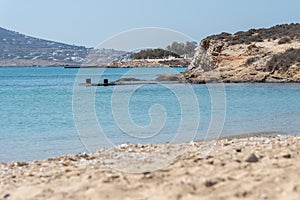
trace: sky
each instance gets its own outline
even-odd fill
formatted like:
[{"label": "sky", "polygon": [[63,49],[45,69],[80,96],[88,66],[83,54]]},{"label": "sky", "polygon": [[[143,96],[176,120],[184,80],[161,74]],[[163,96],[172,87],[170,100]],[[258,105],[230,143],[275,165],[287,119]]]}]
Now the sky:
[{"label": "sky", "polygon": [[277,24],[297,22],[300,22],[300,0],[228,0],[83,0],[0,0],[0,27],[19,32],[31,36],[72,44],[93,47],[110,37],[124,31],[137,28],[150,27],[158,27],[172,29],[183,33],[197,41],[199,41],[209,35],[224,32],[233,33],[242,30],[247,30],[253,28],[269,27]]}]

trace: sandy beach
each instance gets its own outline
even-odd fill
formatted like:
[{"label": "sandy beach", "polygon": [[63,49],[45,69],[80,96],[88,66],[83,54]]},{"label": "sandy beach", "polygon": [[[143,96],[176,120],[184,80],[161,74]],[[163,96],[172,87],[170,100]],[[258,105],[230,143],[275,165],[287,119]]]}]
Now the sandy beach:
[{"label": "sandy beach", "polygon": [[[187,144],[137,145],[122,145],[113,149],[105,150],[92,154],[69,155],[32,162],[13,162],[0,164],[0,199],[79,199],[185,199],[296,199],[300,199],[300,135],[290,135],[288,136],[276,136],[223,139],[215,141],[213,149],[205,156],[201,155],[203,142],[195,142]],[[179,155],[168,165],[154,171],[145,171],[141,168],[148,162],[158,166],[154,161],[158,160],[156,152],[164,151],[169,152],[171,156],[178,147],[186,148],[183,154]],[[128,163],[131,161],[125,159],[124,155],[141,155],[146,152],[153,156],[147,160],[141,159],[141,163]],[[140,169],[142,173],[129,173],[124,171],[131,169],[135,170]]]}]

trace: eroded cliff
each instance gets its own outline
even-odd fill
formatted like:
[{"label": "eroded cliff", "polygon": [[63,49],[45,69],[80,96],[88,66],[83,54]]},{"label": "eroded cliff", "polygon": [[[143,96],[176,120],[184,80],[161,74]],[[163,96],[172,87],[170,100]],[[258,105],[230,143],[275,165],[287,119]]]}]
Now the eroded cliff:
[{"label": "eroded cliff", "polygon": [[222,33],[218,35],[209,36],[201,41],[197,52],[189,68],[182,74],[188,82],[196,83],[215,82],[296,82],[300,82],[300,24],[287,24],[283,25],[279,25],[266,29],[252,29],[246,32],[241,31],[234,34]]}]

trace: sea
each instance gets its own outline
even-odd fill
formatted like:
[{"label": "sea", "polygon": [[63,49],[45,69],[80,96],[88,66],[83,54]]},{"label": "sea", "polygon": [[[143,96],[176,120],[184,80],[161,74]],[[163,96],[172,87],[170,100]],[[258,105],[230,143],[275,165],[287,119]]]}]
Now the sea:
[{"label": "sea", "polygon": [[158,83],[141,83],[105,86],[100,87],[81,85],[86,79],[91,78],[93,83],[100,83],[107,78],[109,82],[124,78],[134,78],[146,81],[151,81],[161,74],[174,74],[182,72],[187,68],[129,68],[83,69],[56,67],[1,67],[0,72],[0,162],[19,161],[30,161],[63,155],[90,152],[123,144],[149,144],[179,142],[188,142],[199,140],[216,139],[227,136],[257,134],[300,134],[300,83],[246,83],[206,84]]}]

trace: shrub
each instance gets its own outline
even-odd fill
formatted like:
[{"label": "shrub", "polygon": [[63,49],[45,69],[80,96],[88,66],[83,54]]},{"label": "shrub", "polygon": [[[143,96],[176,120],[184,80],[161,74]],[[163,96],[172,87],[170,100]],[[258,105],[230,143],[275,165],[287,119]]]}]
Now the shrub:
[{"label": "shrub", "polygon": [[275,70],[281,70],[285,71],[288,70],[289,67],[300,62],[300,49],[297,49],[291,48],[280,54],[274,55],[267,63],[265,69],[265,71],[267,71],[271,72]]},{"label": "shrub", "polygon": [[171,52],[175,53],[181,56],[186,55],[190,57],[193,57],[195,53],[195,49],[197,48],[197,44],[196,44],[193,42],[187,41],[186,43],[182,43],[174,42],[170,45],[167,46],[166,49]]},{"label": "shrub", "polygon": [[286,37],[282,37],[284,38],[281,38],[278,42],[279,45],[289,43],[291,42],[290,38]]},{"label": "shrub", "polygon": [[131,57],[134,59],[145,59],[149,58],[150,59],[154,59],[165,58],[169,56],[172,56],[177,58],[180,57],[178,54],[162,49],[149,49],[145,50],[141,50],[141,51],[137,53],[133,53]]},{"label": "shrub", "polygon": [[300,39],[300,23],[295,23],[297,24],[286,24],[274,26],[270,28],[264,29],[266,28],[256,29],[251,29],[248,31],[240,31],[234,34],[222,33],[218,35],[213,35],[206,38],[203,40],[223,40],[229,43],[229,45],[240,44],[246,43],[249,44],[252,42],[261,42],[264,40],[272,39],[275,40],[279,38],[284,38],[284,37],[292,39]]},{"label": "shrub", "polygon": [[259,59],[257,58],[259,57],[251,57],[246,60],[246,65],[250,65]]}]

